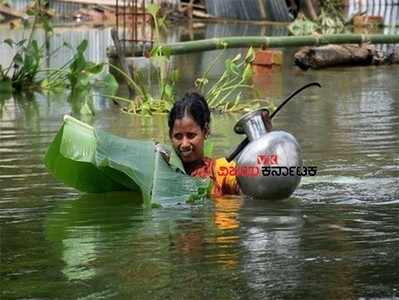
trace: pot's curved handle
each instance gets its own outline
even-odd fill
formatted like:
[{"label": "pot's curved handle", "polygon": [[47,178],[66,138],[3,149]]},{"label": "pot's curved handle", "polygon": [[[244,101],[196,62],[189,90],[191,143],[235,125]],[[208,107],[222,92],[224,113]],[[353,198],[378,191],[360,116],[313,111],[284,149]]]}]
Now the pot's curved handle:
[{"label": "pot's curved handle", "polygon": [[240,143],[232,153],[227,157],[226,158],[227,162],[231,162],[248,144],[249,142],[249,140],[247,136],[245,139],[240,142]]},{"label": "pot's curved handle", "polygon": [[[299,93],[305,89],[311,86],[318,86],[320,89],[321,87],[320,83],[316,82],[312,82],[303,86],[297,90],[287,97],[287,99],[282,102],[277,108],[270,116],[271,120],[283,106],[291,99]],[[249,141],[248,137],[247,137],[243,140],[242,140],[235,150],[225,159],[229,162],[230,162],[248,145]]]}]

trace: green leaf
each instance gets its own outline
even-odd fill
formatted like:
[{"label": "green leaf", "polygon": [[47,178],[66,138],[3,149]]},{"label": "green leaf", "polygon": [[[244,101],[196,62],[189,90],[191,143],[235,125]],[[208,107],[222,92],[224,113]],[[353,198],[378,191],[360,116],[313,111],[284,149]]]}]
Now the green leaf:
[{"label": "green leaf", "polygon": [[100,89],[101,93],[108,95],[115,95],[118,89],[118,83],[115,78],[112,74],[108,74],[104,77],[103,81],[103,85],[100,86]]},{"label": "green leaf", "polygon": [[18,42],[16,44],[17,47],[21,47],[27,40],[25,39],[23,39]]},{"label": "green leaf", "polygon": [[68,42],[64,41],[62,45],[62,46],[72,50],[73,48]]},{"label": "green leaf", "polygon": [[104,64],[97,64],[90,62],[87,64],[86,71],[92,74],[96,74],[100,73],[103,69]]},{"label": "green leaf", "polygon": [[155,18],[157,15],[160,9],[159,5],[155,4],[147,4],[146,7],[146,11],[150,14]]},{"label": "green leaf", "polygon": [[195,80],[195,86],[200,89],[204,87],[204,86],[208,84],[208,79],[206,78],[199,78]]},{"label": "green leaf", "polygon": [[47,167],[55,177],[68,185],[85,192],[93,192],[97,193],[124,190],[141,191],[145,205],[151,208],[151,203],[170,204],[184,201],[191,195],[200,194],[211,185],[209,180],[203,180],[186,175],[179,159],[170,146],[162,145],[162,148],[169,150],[171,154],[170,165],[164,160],[159,152],[155,151],[155,146],[154,142],[125,139],[94,128],[71,117],[67,116],[64,123],[48,150],[44,160]]},{"label": "green leaf", "polygon": [[174,89],[171,85],[167,84],[164,87],[164,97],[166,97],[166,99],[169,99],[173,97],[174,93]]},{"label": "green leaf", "polygon": [[167,27],[166,18],[168,16],[165,16],[161,18],[158,18],[158,24],[159,28],[164,29],[168,28]]},{"label": "green leaf", "polygon": [[239,92],[237,95],[235,100],[231,108],[231,110],[233,110],[237,107],[239,103],[241,98],[241,94],[243,93]]},{"label": "green leaf", "polygon": [[88,46],[88,42],[85,38],[78,46],[77,48],[78,54],[83,54],[86,50]]},{"label": "green leaf", "polygon": [[170,77],[172,82],[177,82],[179,79],[179,72],[176,68],[175,70],[173,70]]},{"label": "green leaf", "polygon": [[233,64],[232,59],[226,59],[225,62],[225,71],[228,72],[232,72],[232,70],[234,63]]},{"label": "green leaf", "polygon": [[254,47],[250,47],[248,50],[248,51],[245,57],[245,62],[248,63],[252,63],[254,61],[255,57],[255,52],[253,48]]},{"label": "green leaf", "polygon": [[51,24],[47,18],[44,18],[43,21],[43,27],[45,31],[46,32],[50,35],[54,34],[53,33],[53,28]]},{"label": "green leaf", "polygon": [[14,43],[12,39],[6,39],[2,41],[4,42],[3,43],[7,44],[9,47],[13,48],[13,45]]},{"label": "green leaf", "polygon": [[238,54],[231,60],[233,63],[237,63],[241,58],[241,54],[240,53]]},{"label": "green leaf", "polygon": [[14,57],[14,63],[17,65],[22,65],[23,63],[23,59],[20,53],[17,53]]},{"label": "green leaf", "polygon": [[170,47],[164,46],[162,48],[162,55],[168,58],[170,58],[170,57],[172,54],[172,49]]},{"label": "green leaf", "polygon": [[12,91],[12,84],[11,80],[5,79],[0,81],[0,94],[3,94],[1,95],[8,98],[6,99],[10,98]]},{"label": "green leaf", "polygon": [[85,102],[82,106],[80,110],[80,113],[84,115],[94,115],[94,114],[90,106],[86,100]]},{"label": "green leaf", "polygon": [[88,87],[89,83],[90,83],[90,79],[89,77],[82,74],[78,80],[77,83],[77,88],[84,88]]},{"label": "green leaf", "polygon": [[252,66],[249,64],[247,64],[242,75],[242,80],[245,82],[247,82],[251,80],[253,72],[252,71]]},{"label": "green leaf", "polygon": [[46,90],[50,89],[51,87],[51,85],[47,78],[43,80],[42,80],[40,84],[41,89]]}]

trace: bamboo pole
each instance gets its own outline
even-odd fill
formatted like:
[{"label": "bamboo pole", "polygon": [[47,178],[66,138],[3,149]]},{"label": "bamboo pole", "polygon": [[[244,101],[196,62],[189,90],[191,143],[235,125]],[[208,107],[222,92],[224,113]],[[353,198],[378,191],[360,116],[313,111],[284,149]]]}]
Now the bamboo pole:
[{"label": "bamboo pole", "polygon": [[[361,44],[365,43],[376,44],[394,44],[399,43],[399,35],[391,34],[372,34],[368,35],[364,34],[333,34],[331,35],[290,36],[271,37],[259,36],[225,37],[184,42],[180,42],[162,45],[163,53],[170,55],[183,54],[229,48],[246,48],[251,46],[258,48],[282,48],[289,47],[318,46],[332,44]],[[126,56],[133,56],[142,54],[142,51],[133,52],[131,48],[126,49]],[[111,47],[108,51],[109,57],[116,57],[116,51]]]}]

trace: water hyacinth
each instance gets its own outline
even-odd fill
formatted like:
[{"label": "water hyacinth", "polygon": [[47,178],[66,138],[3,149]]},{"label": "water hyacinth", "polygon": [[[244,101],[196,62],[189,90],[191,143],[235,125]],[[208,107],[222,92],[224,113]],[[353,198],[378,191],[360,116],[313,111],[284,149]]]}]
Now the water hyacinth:
[{"label": "water hyacinth", "polygon": [[[122,111],[129,113],[147,115],[169,112],[176,100],[176,87],[179,75],[179,70],[173,69],[168,48],[163,46],[160,42],[159,32],[161,28],[165,28],[165,19],[158,16],[159,8],[157,5],[149,5],[146,9],[153,19],[155,28],[154,46],[150,53],[150,58],[151,62],[155,67],[158,80],[159,88],[153,91],[148,88],[146,82],[142,73],[138,71],[131,76],[116,66],[111,66],[114,70],[122,75],[131,89],[135,91],[136,95],[133,99],[119,96],[110,96],[110,98],[129,103]],[[245,58],[240,54],[230,59],[226,59],[224,63],[225,67],[223,72],[215,84],[211,85],[208,74],[225,53],[228,45],[222,42],[220,46],[222,50],[201,77],[195,80],[195,86],[205,97],[211,110],[219,112],[236,112],[245,111],[257,108],[262,101],[257,100],[242,102],[242,96],[244,91],[251,92],[255,92],[251,83],[252,75],[252,71],[251,64],[254,59],[254,51],[252,47],[247,51]]]}]

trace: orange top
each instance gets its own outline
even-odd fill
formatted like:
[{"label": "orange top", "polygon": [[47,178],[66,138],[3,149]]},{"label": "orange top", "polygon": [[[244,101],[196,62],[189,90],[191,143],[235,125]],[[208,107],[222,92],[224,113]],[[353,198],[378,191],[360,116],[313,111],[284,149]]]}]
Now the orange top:
[{"label": "orange top", "polygon": [[209,177],[213,180],[213,185],[211,191],[211,195],[216,196],[220,196],[228,194],[239,194],[239,188],[236,176],[232,175],[230,171],[235,168],[235,163],[233,162],[228,163],[225,158],[221,158],[213,160],[204,156],[202,165],[193,171],[192,171],[190,175],[196,177]]}]

